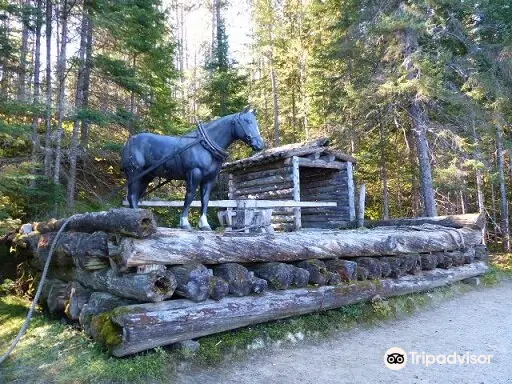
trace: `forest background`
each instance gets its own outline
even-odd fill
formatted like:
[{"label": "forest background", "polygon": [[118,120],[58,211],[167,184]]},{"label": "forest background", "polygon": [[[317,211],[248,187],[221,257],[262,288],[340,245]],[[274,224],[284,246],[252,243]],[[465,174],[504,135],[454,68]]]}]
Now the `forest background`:
[{"label": "forest background", "polygon": [[[509,206],[512,175],[512,144],[510,140],[512,116],[512,7],[508,0],[197,0],[0,0],[0,222],[4,230],[16,223],[121,205],[123,193],[111,194],[124,182],[120,169],[120,149],[129,136],[142,131],[179,135],[194,128],[194,119],[208,120],[238,111],[249,102],[257,108],[260,129],[269,147],[328,136],[335,147],[357,158],[356,183],[367,185],[366,214],[371,219],[474,212],[483,212],[488,220],[488,242],[510,250]],[[159,192],[159,197],[181,198],[184,186],[176,183]],[[249,155],[248,150],[239,145],[232,150],[232,158]]]}]

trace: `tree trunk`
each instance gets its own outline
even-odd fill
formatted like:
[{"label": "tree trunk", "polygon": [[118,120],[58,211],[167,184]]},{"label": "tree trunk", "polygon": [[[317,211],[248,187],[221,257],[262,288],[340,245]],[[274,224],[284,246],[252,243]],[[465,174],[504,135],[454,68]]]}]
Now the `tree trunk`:
[{"label": "tree trunk", "polygon": [[509,253],[510,249],[510,236],[509,227],[508,208],[507,189],[505,180],[504,169],[503,146],[503,129],[501,125],[501,118],[497,123],[496,129],[497,131],[497,137],[496,141],[497,147],[497,162],[499,179],[500,189],[501,217],[501,227],[503,238],[503,250]]},{"label": "tree trunk", "polygon": [[308,93],[306,88],[307,78],[307,74],[308,52],[304,44],[304,28],[305,8],[302,0],[300,0],[299,3],[300,9],[298,21],[299,35],[301,46],[300,58],[299,63],[300,87],[301,97],[302,103],[303,125],[305,136],[306,141],[309,141],[310,137],[308,117],[309,112],[308,99]]},{"label": "tree trunk", "polygon": [[61,42],[57,66],[58,91],[57,104],[57,126],[56,137],[55,160],[55,165],[53,177],[55,183],[59,185],[60,179],[60,172],[62,156],[62,140],[64,133],[63,124],[64,116],[66,68],[68,31],[68,19],[69,13],[68,4],[68,0],[63,0],[61,14],[61,19],[62,23],[61,28]]},{"label": "tree trunk", "polygon": [[383,127],[381,123],[379,123],[380,152],[380,170],[382,183],[383,201],[383,219],[385,220],[389,218],[389,197],[388,180],[386,163],[386,159],[385,148]]},{"label": "tree trunk", "polygon": [[276,72],[274,68],[273,58],[272,57],[273,55],[271,53],[270,66],[270,72],[272,88],[273,100],[273,115],[274,137],[274,146],[280,146],[280,134],[279,111],[279,99],[277,77]]},{"label": "tree trunk", "polygon": [[417,164],[418,157],[416,155],[415,143],[414,136],[411,130],[408,130],[405,134],[405,141],[407,145],[408,149],[408,158],[411,169],[411,192],[410,190],[411,198],[411,204],[412,216],[419,216],[421,209],[420,197],[418,181],[418,176],[416,171],[418,167]]},{"label": "tree trunk", "polygon": [[165,228],[159,228],[157,233],[145,239],[122,238],[119,245],[113,243],[110,247],[110,257],[117,262],[121,270],[142,265],[153,264],[168,265],[185,264],[193,262],[208,264],[263,262],[289,262],[310,259],[330,259],[338,257],[348,257],[394,255],[423,252],[431,252],[445,250],[455,250],[481,244],[481,231],[468,228],[457,229],[441,226],[435,227],[412,226],[408,228],[384,227],[368,230],[325,231],[319,232],[289,232],[277,233],[272,236],[264,235],[246,236],[184,231]]},{"label": "tree trunk", "polygon": [[[75,115],[81,112],[83,101],[84,75],[85,69],[85,53],[87,42],[88,20],[87,4],[85,2],[83,6],[80,39],[80,44],[78,56],[79,58],[79,66],[77,76],[77,81],[75,97]],[[67,188],[67,207],[70,212],[73,211],[75,203],[76,173],[77,158],[79,147],[79,136],[80,120],[76,115],[75,117],[73,126],[72,139],[70,153],[70,157],[69,176]]]},{"label": "tree trunk", "polygon": [[[134,124],[135,120],[135,107],[136,109],[135,102],[135,92],[131,90],[130,97],[130,113],[129,132],[130,136],[134,135],[135,133],[135,128]],[[136,55],[137,54],[133,53],[132,62],[132,68],[135,73],[136,70]]]},{"label": "tree trunk", "polygon": [[20,52],[20,62],[18,80],[18,84],[17,97],[19,101],[27,101],[26,88],[27,60],[28,49],[29,31],[29,27],[30,19],[28,15],[29,13],[30,1],[26,0],[23,0],[22,5],[22,36]]},{"label": "tree trunk", "polygon": [[45,15],[46,23],[45,27],[46,47],[46,118],[45,151],[44,164],[45,176],[51,179],[52,171],[52,145],[53,147],[52,138],[52,86],[51,59],[52,21],[52,0],[46,0],[45,9]]},{"label": "tree trunk", "polygon": [[181,102],[182,108],[181,112],[183,116],[187,116],[188,105],[188,101],[185,96],[185,59],[185,42],[184,11],[185,4],[181,1],[176,1],[176,30],[177,52],[177,63],[179,78],[179,99]]},{"label": "tree trunk", "polygon": [[[43,15],[42,0],[36,0],[37,15],[36,18],[35,43],[34,66],[34,91],[33,104],[39,111],[40,103],[40,91],[41,87],[40,80],[40,63],[42,16]],[[39,161],[40,147],[40,140],[38,130],[40,117],[38,112],[33,118],[32,123],[32,159],[33,169],[32,173],[36,174],[36,165]],[[30,185],[33,189],[35,186],[35,178],[33,178]]]},{"label": "tree trunk", "polygon": [[215,55],[217,39],[216,38],[217,26],[217,22],[216,13],[217,5],[220,0],[212,0],[212,6],[211,33],[211,41],[210,52],[210,56],[213,60],[214,55]]},{"label": "tree trunk", "polygon": [[[274,138],[274,146],[280,146],[280,134],[279,111],[279,97],[278,82],[277,75],[275,70],[274,55],[274,47],[273,26],[270,22],[267,26],[267,30],[269,45],[268,50],[269,48],[268,56],[270,73],[272,90],[273,100],[273,116]],[[270,12],[274,12],[274,8],[270,7]]]},{"label": "tree trunk", "polygon": [[[435,196],[433,185],[432,174],[429,151],[427,137],[426,137],[428,118],[419,94],[415,94],[412,99],[409,109],[409,114],[411,118],[412,130],[414,135],[419,164],[421,186],[424,209],[424,215],[431,217],[437,215]],[[413,55],[418,51],[418,40],[416,32],[410,28],[406,28],[403,33],[404,47],[404,55],[405,57],[403,66],[408,73],[408,79],[412,80],[416,79],[421,75],[415,67],[413,60]]]},{"label": "tree trunk", "polygon": [[[83,83],[82,106],[85,109],[89,107],[89,95],[91,76],[92,64],[93,56],[92,58],[93,36],[93,21],[89,12],[91,10],[87,6],[87,32],[85,54],[85,64],[83,78]],[[82,121],[81,131],[80,146],[84,149],[86,149],[88,145],[89,135],[89,122],[87,118]]]},{"label": "tree trunk", "polygon": [[426,114],[416,97],[412,104],[410,111],[413,122],[413,130],[419,162],[420,176],[422,194],[424,211],[424,215],[428,217],[432,217],[437,215],[437,213],[433,183],[428,144],[426,133]]}]

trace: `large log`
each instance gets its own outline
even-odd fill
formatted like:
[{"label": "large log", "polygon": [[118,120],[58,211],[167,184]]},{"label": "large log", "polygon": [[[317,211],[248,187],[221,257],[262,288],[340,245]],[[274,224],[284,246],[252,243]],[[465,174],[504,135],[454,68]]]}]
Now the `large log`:
[{"label": "large log", "polygon": [[485,224],[485,215],[477,213],[473,213],[469,214],[431,217],[409,218],[381,220],[377,220],[373,221],[369,220],[365,220],[365,227],[372,228],[370,227],[391,226],[406,226],[428,224],[439,225],[454,228],[461,228],[466,227],[474,229],[482,229]]},{"label": "large log", "polygon": [[209,296],[210,298],[218,301],[228,295],[229,291],[229,285],[225,280],[221,278],[216,276],[212,276],[210,279],[209,284]]},{"label": "large log", "polygon": [[[340,286],[327,286],[316,288],[266,292],[263,296],[228,297],[220,301],[208,300],[201,303],[194,303],[188,300],[173,300],[155,304],[147,304],[119,307],[91,323],[92,333],[97,340],[107,345],[115,356],[123,356],[159,346],[170,344],[249,325],[324,310],[338,308],[342,306],[368,300],[377,295],[388,297],[427,290],[482,274],[488,270],[485,263],[480,262],[457,267],[447,271],[437,269],[412,276],[407,276],[398,280],[384,279],[377,283],[369,281]],[[108,329],[115,334],[103,335],[101,329]]]},{"label": "large log", "polygon": [[246,296],[251,292],[253,275],[252,277],[248,269],[241,265],[236,263],[227,263],[213,268],[214,275],[221,278],[227,282],[229,287],[229,294],[236,296]]},{"label": "large log", "polygon": [[303,231],[286,233],[246,235],[230,234],[232,235],[160,228],[156,234],[146,239],[123,238],[115,254],[110,254],[122,269],[147,264],[162,264],[171,265],[193,263],[216,264],[233,262],[244,263],[256,262],[295,261],[310,259],[327,259],[339,257],[375,256],[386,255],[401,255],[411,253],[422,253],[449,250],[456,250],[481,244],[481,232],[467,228],[459,229],[424,225],[406,228],[384,227],[370,230],[322,231]]},{"label": "large log", "polygon": [[97,291],[101,291],[108,292],[117,296],[143,302],[158,302],[170,298],[173,294],[177,286],[176,278],[171,271],[165,270],[154,270],[145,274],[128,273],[118,274],[109,268],[97,271],[91,272],[84,271],[78,268],[63,270],[52,270],[54,276],[67,281],[77,281],[85,286]]},{"label": "large log", "polygon": [[298,263],[296,266],[309,272],[309,283],[314,284],[321,286],[326,285],[329,280],[328,271],[326,265],[323,261],[315,259],[307,260]]},{"label": "large log", "polygon": [[[142,209],[120,208],[98,212],[86,213],[75,216],[68,224],[66,228],[67,231],[86,232],[93,232],[100,231],[119,234],[141,238],[146,237],[156,232],[156,223],[151,211]],[[48,222],[34,224],[34,229],[41,233],[55,232],[59,230],[65,221],[65,219],[59,220],[51,220]]]},{"label": "large log", "polygon": [[[109,266],[108,251],[108,234],[104,232],[95,232],[91,234],[78,232],[66,232],[61,234],[56,245],[52,259],[52,265],[61,267],[74,265],[85,270],[98,270]],[[41,265],[44,265],[48,256],[49,250],[54,240],[56,232],[43,233],[39,238],[37,249],[37,256]]]},{"label": "large log", "polygon": [[90,298],[92,291],[84,287],[78,282],[75,281],[70,283],[69,292],[69,300],[65,308],[65,313],[69,319],[74,321],[78,321],[83,308]]},{"label": "large log", "polygon": [[118,307],[136,304],[137,302],[119,297],[106,292],[93,292],[90,296],[88,302],[83,306],[79,316],[79,322],[83,330],[87,333],[92,335],[90,325],[92,317],[102,313],[111,311]]},{"label": "large log", "polygon": [[195,302],[199,302],[207,299],[210,292],[210,285],[211,275],[209,270],[203,264],[189,264],[185,265],[181,265],[170,268],[170,269],[175,276],[177,283],[176,294],[189,299]]},{"label": "large log", "polygon": [[59,313],[64,312],[70,296],[70,283],[54,282],[50,287],[48,294],[47,301],[47,306],[50,313]]},{"label": "large log", "polygon": [[290,264],[275,262],[258,265],[254,268],[255,275],[268,281],[268,283],[270,288],[280,290],[286,289],[292,285],[301,288],[307,286],[309,279],[309,272],[305,269],[299,268]]}]

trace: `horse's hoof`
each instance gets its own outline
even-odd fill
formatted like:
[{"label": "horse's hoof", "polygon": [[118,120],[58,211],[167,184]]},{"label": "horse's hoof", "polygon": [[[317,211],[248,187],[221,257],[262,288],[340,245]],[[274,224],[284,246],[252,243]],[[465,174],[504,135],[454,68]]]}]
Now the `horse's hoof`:
[{"label": "horse's hoof", "polygon": [[203,226],[199,227],[199,230],[204,231],[212,231],[212,229],[208,224],[207,226]]}]

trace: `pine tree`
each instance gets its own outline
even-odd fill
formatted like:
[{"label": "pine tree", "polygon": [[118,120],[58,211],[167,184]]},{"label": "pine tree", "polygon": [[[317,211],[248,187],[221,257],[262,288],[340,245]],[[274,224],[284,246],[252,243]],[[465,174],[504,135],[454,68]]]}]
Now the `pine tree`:
[{"label": "pine tree", "polygon": [[206,64],[205,68],[208,74],[208,77],[202,91],[202,96],[199,100],[210,109],[211,116],[223,116],[240,111],[248,102],[246,93],[247,87],[247,77],[238,73],[234,63],[229,57],[229,49],[228,38],[225,31],[224,21],[221,12],[221,3],[218,1],[214,10],[216,15],[215,23],[216,29],[213,55]]}]

